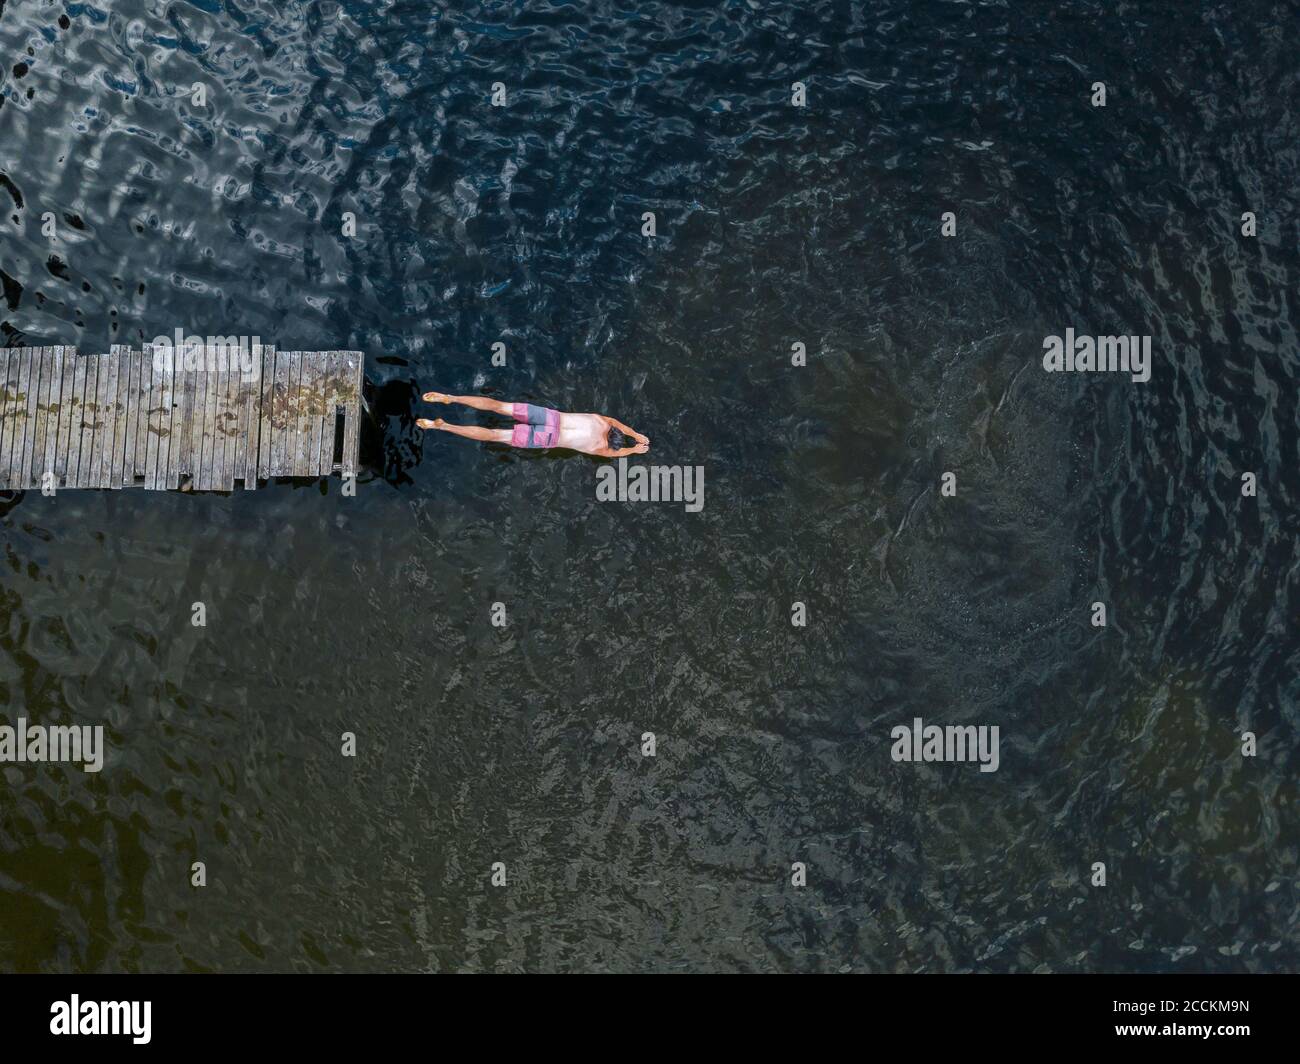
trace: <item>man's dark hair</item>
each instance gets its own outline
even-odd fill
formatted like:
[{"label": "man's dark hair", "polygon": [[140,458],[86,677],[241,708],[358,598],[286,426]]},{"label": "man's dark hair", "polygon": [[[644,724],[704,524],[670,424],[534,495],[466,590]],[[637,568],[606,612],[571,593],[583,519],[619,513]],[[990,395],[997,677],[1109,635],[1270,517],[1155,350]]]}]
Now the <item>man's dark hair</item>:
[{"label": "man's dark hair", "polygon": [[618,450],[623,449],[631,445],[629,440],[618,428],[610,427],[607,434],[607,446],[612,450]]}]

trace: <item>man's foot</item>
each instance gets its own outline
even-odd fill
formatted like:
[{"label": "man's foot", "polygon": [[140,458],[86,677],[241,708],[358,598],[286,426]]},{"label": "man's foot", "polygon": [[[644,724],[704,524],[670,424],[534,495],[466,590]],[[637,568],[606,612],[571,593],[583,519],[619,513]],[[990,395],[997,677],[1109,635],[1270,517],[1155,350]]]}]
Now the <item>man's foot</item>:
[{"label": "man's foot", "polygon": [[431,420],[425,418],[421,418],[416,421],[417,426],[425,430],[436,429],[442,429],[446,422],[440,418]]},{"label": "man's foot", "polygon": [[424,401],[433,403],[434,402],[448,404],[452,402],[452,398],[447,394],[434,391],[425,392],[422,398]]}]

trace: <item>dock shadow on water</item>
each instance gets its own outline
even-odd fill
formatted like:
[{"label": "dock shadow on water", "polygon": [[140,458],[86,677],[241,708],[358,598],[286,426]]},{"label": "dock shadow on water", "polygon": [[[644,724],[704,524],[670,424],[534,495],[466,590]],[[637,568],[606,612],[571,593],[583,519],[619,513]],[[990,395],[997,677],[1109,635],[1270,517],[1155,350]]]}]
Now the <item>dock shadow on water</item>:
[{"label": "dock shadow on water", "polygon": [[[831,2],[692,12],[650,3],[636,20],[597,4],[554,11],[520,40],[491,32],[523,14],[446,12],[426,25],[352,1],[324,20],[308,5],[246,4],[242,27],[221,13],[124,1],[107,10],[8,4],[0,15],[0,276],[0,346],[142,344],[173,329],[254,333],[287,349],[367,352],[357,492],[331,477],[216,495],[95,491],[1,497],[0,699],[6,724],[103,726],[105,765],[0,765],[0,967],[23,971],[1281,970],[1296,967],[1297,442],[1295,118],[1270,104],[1297,88],[1284,46],[1223,3],[1151,23],[1082,3],[1070,32],[1025,12],[896,3],[867,15]],[[522,454],[419,430],[428,388],[612,414],[652,437],[647,463],[704,467],[704,507],[598,500],[595,460]],[[1152,378],[1043,371],[1043,342],[1063,333],[1152,337]],[[999,768],[897,761],[890,730],[914,722],[999,727]],[[1074,62],[1122,71],[1135,106],[1093,111]],[[489,110],[485,68],[512,70],[509,107]],[[1238,239],[1242,195],[1260,203],[1259,237]],[[811,106],[790,107],[791,70],[805,74]],[[212,104],[194,109],[184,92],[201,80]]]}]

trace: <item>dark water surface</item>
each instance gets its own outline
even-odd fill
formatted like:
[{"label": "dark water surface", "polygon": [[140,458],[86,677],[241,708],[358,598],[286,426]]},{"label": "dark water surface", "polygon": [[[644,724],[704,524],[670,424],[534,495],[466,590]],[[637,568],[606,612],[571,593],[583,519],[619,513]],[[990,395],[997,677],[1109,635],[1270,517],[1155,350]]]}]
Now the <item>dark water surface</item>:
[{"label": "dark water surface", "polygon": [[[363,349],[376,417],[354,499],[334,480],[220,497],[75,491],[3,501],[0,685],[5,720],[105,725],[111,752],[101,774],[58,765],[0,767],[0,970],[1283,970],[1300,964],[1298,424],[1300,21],[1293,3],[1066,3],[1051,15],[997,3],[476,4],[0,1],[0,345],[144,343],[165,332],[249,334],[285,349]],[[593,459],[527,455],[418,431],[418,391],[432,387],[611,413],[650,435],[656,462],[705,466],[706,507],[596,502]],[[1042,372],[1042,338],[1065,330],[1153,336],[1152,381]],[[1000,770],[892,762],[890,728],[914,719],[1001,727]],[[1108,603],[1109,627],[1090,626],[1092,601]],[[1241,757],[1241,731],[1258,735],[1258,757]],[[358,757],[340,757],[342,732],[357,733]],[[808,107],[790,106],[793,81],[808,84]],[[190,886],[191,862],[206,862],[208,886]]]}]

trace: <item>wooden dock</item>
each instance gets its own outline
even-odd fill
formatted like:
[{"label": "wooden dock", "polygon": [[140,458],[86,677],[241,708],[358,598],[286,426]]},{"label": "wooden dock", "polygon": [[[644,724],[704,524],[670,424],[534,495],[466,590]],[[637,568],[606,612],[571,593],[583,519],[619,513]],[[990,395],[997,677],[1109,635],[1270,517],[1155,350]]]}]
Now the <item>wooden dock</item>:
[{"label": "wooden dock", "polygon": [[351,476],[357,471],[364,356],[356,351],[279,352],[272,345],[238,349],[206,348],[183,351],[146,345],[140,350],[115,345],[108,354],[80,356],[72,347],[0,348],[0,490],[143,487],[150,490],[233,491],[238,483],[248,490],[275,477]]}]

